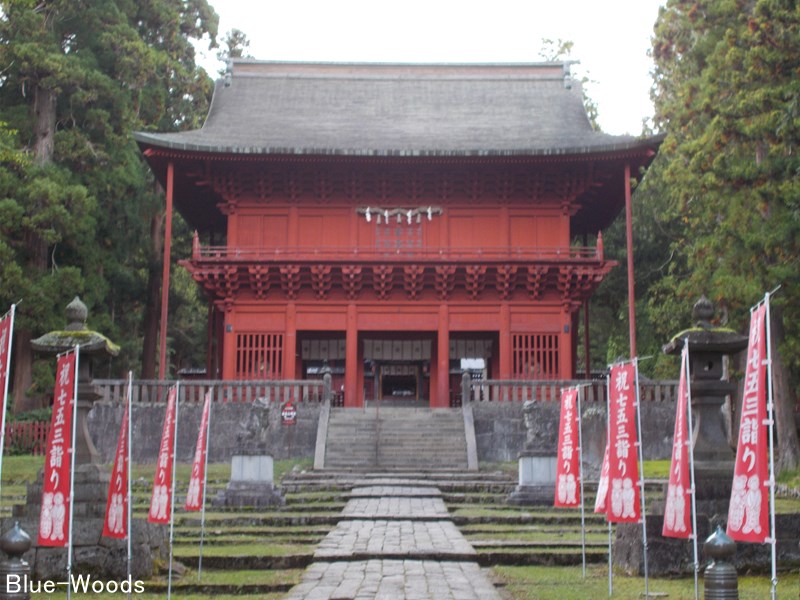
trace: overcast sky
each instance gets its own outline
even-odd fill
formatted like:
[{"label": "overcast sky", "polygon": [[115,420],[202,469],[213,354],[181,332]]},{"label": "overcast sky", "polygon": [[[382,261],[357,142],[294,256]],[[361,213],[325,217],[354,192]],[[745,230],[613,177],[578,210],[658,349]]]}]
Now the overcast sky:
[{"label": "overcast sky", "polygon": [[[658,9],[667,0],[401,0],[209,0],[220,17],[220,38],[233,27],[244,31],[250,41],[249,55],[262,60],[357,62],[537,62],[543,38],[574,41],[572,58],[581,62],[574,70],[596,81],[587,89],[599,108],[600,124],[604,131],[615,134],[640,134],[643,120],[653,115],[649,96],[652,65],[648,52]],[[216,51],[210,51],[200,62],[212,73],[221,68],[215,58]]]}]

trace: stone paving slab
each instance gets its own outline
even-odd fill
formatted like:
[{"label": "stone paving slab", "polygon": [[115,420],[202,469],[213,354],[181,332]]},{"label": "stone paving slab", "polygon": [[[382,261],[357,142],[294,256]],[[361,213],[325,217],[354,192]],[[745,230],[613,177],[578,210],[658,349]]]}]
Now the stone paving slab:
[{"label": "stone paving slab", "polygon": [[474,560],[478,554],[451,521],[421,521],[353,520],[340,522],[321,542],[314,554],[314,559],[345,559],[373,557],[394,557],[438,558],[450,560]]},{"label": "stone paving slab", "polygon": [[301,582],[290,591],[285,600],[486,600],[502,600],[501,596],[475,562],[441,562],[429,560],[387,560],[374,559],[366,561],[318,562],[311,564],[304,574]]},{"label": "stone paving slab", "polygon": [[413,519],[417,520],[432,519],[449,519],[449,514],[442,498],[388,497],[379,498],[354,498],[349,500],[342,512],[343,518],[380,519]]},{"label": "stone paving slab", "polygon": [[441,491],[435,487],[405,486],[381,485],[373,485],[369,486],[353,488],[350,492],[349,496],[353,498],[360,497],[386,497],[390,496],[395,497],[441,497]]}]

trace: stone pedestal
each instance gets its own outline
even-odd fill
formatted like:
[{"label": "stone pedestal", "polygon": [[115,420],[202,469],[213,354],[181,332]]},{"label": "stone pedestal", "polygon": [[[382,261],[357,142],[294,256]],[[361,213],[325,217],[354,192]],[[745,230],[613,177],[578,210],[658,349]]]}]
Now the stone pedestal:
[{"label": "stone pedestal", "polygon": [[521,454],[518,461],[519,475],[518,486],[509,496],[508,500],[509,504],[524,505],[545,505],[552,504],[555,498],[556,466],[557,457],[553,456]]},{"label": "stone pedestal", "polygon": [[248,506],[257,507],[283,505],[285,501],[281,492],[274,484],[274,467],[272,455],[233,455],[231,465],[231,480],[224,491],[219,492],[217,497],[212,504],[217,507],[241,507]]},{"label": "stone pedestal", "polygon": [[[110,476],[99,465],[85,464],[76,466],[74,489],[75,501],[73,515],[73,573],[86,573],[98,578],[106,578],[120,580],[127,577],[127,540],[102,537],[103,524]],[[67,548],[38,547],[35,543],[37,539],[42,495],[42,471],[35,482],[28,485],[26,505],[14,505],[12,518],[3,520],[0,529],[8,529],[18,520],[21,528],[30,534],[34,544],[22,557],[32,565],[33,578],[62,580],[66,573]],[[145,519],[132,519],[132,540],[133,552],[132,575],[134,579],[146,579],[154,575],[157,563],[166,561],[168,556],[168,533],[165,527],[148,523]]]}]

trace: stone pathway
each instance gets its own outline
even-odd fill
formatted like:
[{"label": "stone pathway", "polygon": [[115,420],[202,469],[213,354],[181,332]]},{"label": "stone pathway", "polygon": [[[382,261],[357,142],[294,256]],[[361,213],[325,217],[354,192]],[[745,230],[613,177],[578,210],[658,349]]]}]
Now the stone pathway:
[{"label": "stone pathway", "polygon": [[364,600],[369,599],[392,600],[500,600],[501,596],[477,564],[475,551],[451,521],[438,488],[408,485],[355,486],[342,513],[342,519],[320,544],[314,555],[315,561],[305,572],[301,582],[290,591],[285,600]]}]

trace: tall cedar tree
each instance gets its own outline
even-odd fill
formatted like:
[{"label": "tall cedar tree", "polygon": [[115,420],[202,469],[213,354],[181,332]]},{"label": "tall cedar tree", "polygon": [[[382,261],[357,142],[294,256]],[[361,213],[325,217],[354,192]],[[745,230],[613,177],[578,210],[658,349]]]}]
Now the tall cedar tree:
[{"label": "tall cedar tree", "polygon": [[750,308],[775,286],[782,286],[773,301],[773,346],[779,350],[774,359],[778,462],[780,468],[796,468],[800,457],[795,420],[800,366],[800,154],[797,147],[800,136],[800,6],[793,0],[669,0],[659,15],[652,44],[656,67],[653,92],[657,124],[668,133],[660,152],[661,164],[647,183],[659,191],[657,212],[670,238],[671,259],[666,277],[652,287],[650,307],[663,334],[680,330],[688,306],[703,292],[716,302],[729,326],[746,332]]},{"label": "tall cedar tree", "polygon": [[[0,249],[4,259],[0,268],[0,301],[3,305],[21,299],[15,344],[14,379],[14,411],[35,408],[29,394],[34,363],[29,344],[31,337],[64,326],[63,306],[78,292],[92,309],[91,326],[123,341],[125,368],[135,364],[135,343],[143,338],[142,314],[146,314],[148,275],[159,272],[159,239],[163,200],[130,135],[133,130],[153,128],[162,131],[196,127],[206,114],[211,88],[209,77],[195,66],[192,39],[216,37],[217,17],[206,0],[6,0],[0,3],[0,61],[4,76],[0,84],[0,119],[17,131],[17,144],[31,157],[27,164],[0,163]],[[155,339],[146,340],[143,357],[154,354]]]}]

